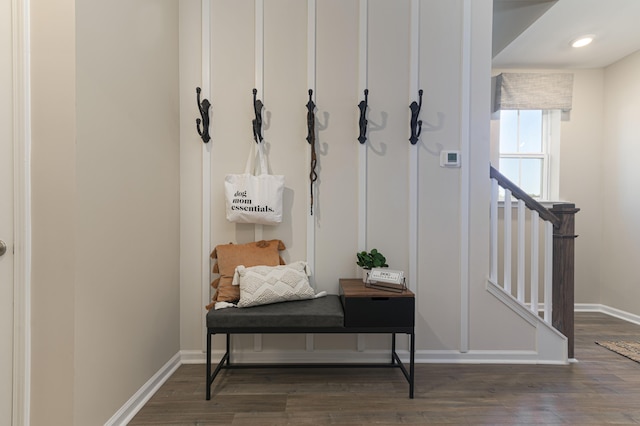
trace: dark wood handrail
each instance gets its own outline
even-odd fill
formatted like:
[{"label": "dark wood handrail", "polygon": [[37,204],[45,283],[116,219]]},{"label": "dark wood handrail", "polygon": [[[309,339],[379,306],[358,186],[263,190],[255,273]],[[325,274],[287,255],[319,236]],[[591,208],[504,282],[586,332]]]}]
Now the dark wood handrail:
[{"label": "dark wood handrail", "polygon": [[492,166],[490,166],[490,177],[497,180],[498,184],[502,187],[511,191],[512,195],[517,199],[522,200],[528,208],[537,212],[543,220],[550,222],[557,228],[560,226],[561,220],[541,204],[530,196],[496,169]]}]

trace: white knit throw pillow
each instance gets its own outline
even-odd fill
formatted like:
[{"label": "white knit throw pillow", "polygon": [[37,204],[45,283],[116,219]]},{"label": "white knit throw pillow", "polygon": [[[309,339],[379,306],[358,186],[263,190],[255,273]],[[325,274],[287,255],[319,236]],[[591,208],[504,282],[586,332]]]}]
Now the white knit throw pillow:
[{"label": "white knit throw pillow", "polygon": [[273,266],[261,266],[245,267],[241,265],[236,268],[233,280],[233,284],[240,286],[240,298],[237,307],[246,307],[296,300],[311,299],[315,297],[314,289],[309,285],[307,262],[299,261],[287,265]]}]

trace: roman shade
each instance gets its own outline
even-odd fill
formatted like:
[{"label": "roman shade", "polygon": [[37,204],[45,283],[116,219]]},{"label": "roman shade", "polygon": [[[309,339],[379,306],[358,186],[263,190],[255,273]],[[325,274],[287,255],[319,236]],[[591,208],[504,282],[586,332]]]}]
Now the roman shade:
[{"label": "roman shade", "polygon": [[558,109],[564,111],[571,111],[572,103],[573,73],[501,73],[495,77],[495,97],[493,111],[504,110],[527,110],[538,109],[545,110]]}]

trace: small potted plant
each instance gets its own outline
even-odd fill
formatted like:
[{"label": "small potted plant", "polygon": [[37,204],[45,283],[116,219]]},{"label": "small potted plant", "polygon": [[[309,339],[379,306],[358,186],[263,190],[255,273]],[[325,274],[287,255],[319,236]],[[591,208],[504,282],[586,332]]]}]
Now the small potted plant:
[{"label": "small potted plant", "polygon": [[372,268],[377,268],[388,267],[385,256],[376,249],[374,247],[370,252],[362,251],[357,253],[357,260],[356,264],[362,268],[363,272],[363,281],[366,282],[368,273]]}]

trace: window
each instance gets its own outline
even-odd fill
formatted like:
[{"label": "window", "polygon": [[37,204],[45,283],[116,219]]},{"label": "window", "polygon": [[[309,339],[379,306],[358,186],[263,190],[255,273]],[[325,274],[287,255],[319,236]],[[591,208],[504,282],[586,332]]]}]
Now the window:
[{"label": "window", "polygon": [[560,115],[560,110],[501,110],[500,114],[499,133],[499,171],[534,198],[540,200],[557,199],[557,174],[552,166],[558,163],[557,154],[558,150]]}]

